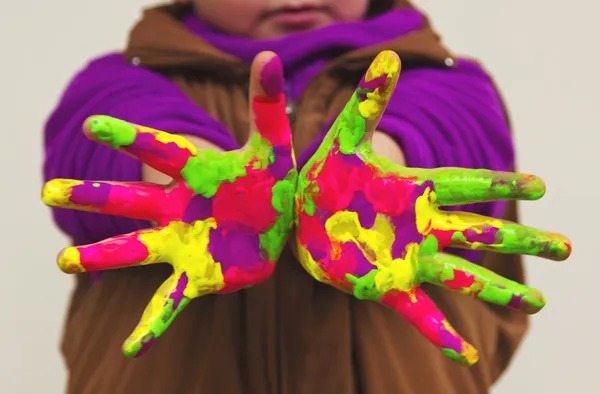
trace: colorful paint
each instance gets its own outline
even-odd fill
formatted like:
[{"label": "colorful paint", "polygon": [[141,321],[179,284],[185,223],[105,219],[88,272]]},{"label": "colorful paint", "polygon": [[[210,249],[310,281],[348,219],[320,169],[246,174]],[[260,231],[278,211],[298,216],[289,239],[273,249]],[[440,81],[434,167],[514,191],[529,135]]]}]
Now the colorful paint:
[{"label": "colorful paint", "polygon": [[372,300],[395,309],[450,358],[465,365],[471,365],[478,360],[477,351],[458,334],[419,286],[423,282],[431,283],[496,304],[534,313],[544,307],[545,299],[539,291],[514,282],[458,257],[441,252],[446,247],[453,247],[532,255],[562,261],[570,255],[572,245],[564,236],[469,213],[443,211],[438,207],[497,200],[534,200],[543,197],[545,186],[539,178],[529,175],[457,168],[419,169],[401,167],[373,154],[370,139],[395,88],[400,71],[400,60],[394,52],[386,51],[379,54],[368,70],[351,98],[332,126],[318,150],[299,174],[296,196],[296,243],[302,265],[314,278],[362,299]]},{"label": "colorful paint", "polygon": [[118,236],[92,245],[65,248],[58,257],[59,268],[68,273],[86,272],[168,262],[173,268],[173,274],[157,291],[144,312],[140,322],[122,348],[127,357],[137,357],[144,353],[192,299],[208,294],[232,292],[262,282],[271,275],[290,233],[293,222],[293,208],[297,179],[296,165],[285,107],[282,67],[278,57],[272,57],[260,67],[260,93],[252,96],[252,109],[255,126],[245,149],[222,153],[197,149],[183,137],[135,125],[108,116],[94,116],[87,121],[88,132],[95,139],[136,158],[155,169],[173,178],[173,183],[168,186],[140,183],[126,183],[56,179],[48,182],[43,189],[43,200],[46,205],[155,221],[159,227]]}]

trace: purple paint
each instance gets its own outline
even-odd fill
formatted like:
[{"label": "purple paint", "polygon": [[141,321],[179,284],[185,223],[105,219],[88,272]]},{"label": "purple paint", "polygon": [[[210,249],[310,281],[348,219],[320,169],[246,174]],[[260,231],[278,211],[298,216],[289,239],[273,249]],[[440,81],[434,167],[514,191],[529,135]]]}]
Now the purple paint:
[{"label": "purple paint", "polygon": [[221,264],[223,273],[227,272],[231,267],[238,267],[242,269],[254,268],[261,262],[259,243],[259,236],[238,230],[222,229],[216,229],[211,231],[208,249],[212,256],[214,261]]},{"label": "purple paint", "polygon": [[195,221],[200,220],[204,220],[208,218],[213,216],[213,209],[211,200],[200,195],[194,195],[190,200],[187,206],[182,219],[184,222],[189,224]]},{"label": "purple paint", "polygon": [[411,243],[420,243],[423,241],[423,237],[418,231],[416,224],[416,218],[415,207],[416,201],[424,192],[426,188],[431,187],[431,183],[425,182],[413,190],[412,195],[404,211],[401,215],[391,217],[391,222],[395,229],[401,228],[403,231],[395,231],[396,238],[392,246],[392,259],[403,258],[406,252],[406,246]]},{"label": "purple paint", "polygon": [[[329,241],[322,240],[320,237],[315,237],[312,241],[305,245],[305,247],[311,255],[314,260],[318,262],[328,259],[330,252],[331,247]],[[321,208],[316,207],[314,216],[323,226],[332,215],[331,213]]]},{"label": "purple paint", "polygon": [[448,331],[445,327],[441,326],[440,333],[441,347],[444,348],[453,350],[459,354],[462,354],[462,344],[461,340],[452,333]]},{"label": "purple paint", "polygon": [[[351,254],[357,263],[355,269],[350,273],[357,277],[362,277],[366,275],[374,269],[377,269],[377,267],[370,263],[368,259],[364,256],[362,252],[356,244],[352,243],[347,243],[342,246],[343,250],[344,256]],[[373,258],[376,256],[372,256]]]},{"label": "purple paint", "polygon": [[[365,164],[362,159],[358,156],[353,154],[349,155],[344,154],[340,153],[336,153],[337,155],[341,155],[343,161],[345,165],[350,167],[351,168],[359,168],[364,167]],[[336,143],[335,147],[336,151],[339,151],[339,144]]]},{"label": "purple paint", "polygon": [[169,298],[173,300],[172,312],[174,312],[178,307],[180,303],[184,297],[184,291],[187,286],[188,282],[188,278],[186,273],[182,273],[178,279],[177,286],[169,296]]},{"label": "purple paint", "polygon": [[490,245],[496,243],[496,235],[500,229],[486,224],[480,227],[481,233],[476,232],[472,229],[468,229],[462,233],[469,243],[479,242]]},{"label": "purple paint", "polygon": [[181,148],[176,143],[172,142],[166,143],[158,142],[153,134],[149,133],[137,133],[135,140],[131,145],[122,148],[123,150],[137,157],[141,157],[142,155],[151,156],[166,161],[173,160],[181,155]]},{"label": "purple paint", "polygon": [[83,206],[93,206],[102,209],[105,205],[108,199],[112,185],[105,183],[100,183],[88,181],[84,181],[84,183],[73,187],[71,191],[71,195],[70,199],[72,203]]},{"label": "purple paint", "polygon": [[284,92],[284,83],[281,60],[278,56],[274,56],[267,62],[266,62],[261,71],[260,79],[260,83],[266,95],[272,97],[278,96],[280,94]]},{"label": "purple paint", "polygon": [[[358,85],[359,89],[363,89],[369,92],[373,92],[376,89],[384,85],[387,80],[387,75],[383,75],[368,81],[365,80],[366,74]],[[358,97],[360,101],[366,100],[366,92],[360,92]]]},{"label": "purple paint", "polygon": [[277,180],[284,179],[289,171],[289,169],[293,168],[293,163],[291,155],[291,147],[287,146],[280,145],[273,147],[274,162],[268,167],[268,170],[273,177]]},{"label": "purple paint", "polygon": [[371,229],[375,223],[376,213],[373,209],[372,205],[368,201],[365,196],[363,192],[358,191],[354,193],[354,196],[347,210],[352,211],[357,213],[359,221],[362,227],[366,229]]},{"label": "purple paint", "polygon": [[137,358],[141,356],[145,353],[151,348],[154,343],[156,339],[152,333],[150,333],[142,339],[141,343],[141,347],[140,350],[136,353],[134,357]]},{"label": "purple paint", "polygon": [[521,309],[522,301],[523,296],[512,295],[511,299],[508,304],[509,307],[516,309]]}]

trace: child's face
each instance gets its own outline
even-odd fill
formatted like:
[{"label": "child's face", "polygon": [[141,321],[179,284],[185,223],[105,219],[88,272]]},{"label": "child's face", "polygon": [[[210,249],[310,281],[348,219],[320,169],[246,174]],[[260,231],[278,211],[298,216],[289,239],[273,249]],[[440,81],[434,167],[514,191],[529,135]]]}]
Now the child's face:
[{"label": "child's face", "polygon": [[201,18],[214,26],[227,33],[239,36],[255,38],[272,38],[285,35],[294,32],[311,30],[322,27],[335,22],[360,20],[364,17],[367,11],[369,0],[193,0],[197,12]]}]

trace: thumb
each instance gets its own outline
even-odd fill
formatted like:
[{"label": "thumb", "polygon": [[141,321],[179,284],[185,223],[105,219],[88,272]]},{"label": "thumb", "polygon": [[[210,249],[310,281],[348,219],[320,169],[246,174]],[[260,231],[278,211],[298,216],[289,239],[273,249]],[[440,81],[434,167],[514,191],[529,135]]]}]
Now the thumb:
[{"label": "thumb", "polygon": [[330,131],[338,141],[341,153],[354,154],[358,145],[367,141],[371,141],[378,124],[388,104],[395,89],[400,72],[401,64],[399,57],[395,52],[387,50],[379,53],[369,67],[345,107],[337,118]]},{"label": "thumb", "polygon": [[[286,111],[286,98],[284,92],[284,80],[282,64],[280,58],[273,52],[266,51],[258,54],[255,58],[251,66],[249,90],[250,116],[250,133],[246,147],[256,148],[255,144],[265,139],[272,147],[283,146],[291,148],[291,130]],[[263,137],[257,139],[257,136]]]}]

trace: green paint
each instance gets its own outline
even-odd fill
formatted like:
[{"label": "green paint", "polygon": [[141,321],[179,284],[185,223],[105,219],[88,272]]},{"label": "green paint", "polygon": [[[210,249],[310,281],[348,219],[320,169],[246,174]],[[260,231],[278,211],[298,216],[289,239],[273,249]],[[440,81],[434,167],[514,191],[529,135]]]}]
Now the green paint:
[{"label": "green paint", "polygon": [[464,294],[472,295],[484,301],[505,306],[509,304],[513,296],[523,296],[522,309],[526,311],[538,311],[545,306],[545,299],[539,291],[503,277],[488,269],[451,254],[439,253],[433,255],[420,255],[417,276],[419,283],[425,282],[444,287],[446,281],[451,281],[455,279],[455,272],[459,271],[476,278],[470,287],[458,290]]},{"label": "green paint", "polygon": [[353,294],[357,299],[364,300],[369,300],[379,302],[385,293],[378,290],[375,282],[375,278],[379,270],[374,269],[362,277],[358,278],[350,274],[346,274],[346,278],[350,283],[354,285]]},{"label": "green paint", "polygon": [[358,110],[359,100],[356,91],[333,123],[316,152],[313,155],[299,173],[297,194],[304,202],[302,208],[306,214],[313,216],[315,211],[315,204],[312,198],[314,194],[318,193],[318,187],[314,181],[309,181],[309,171],[312,178],[317,178],[323,167],[325,161],[337,141],[340,147],[340,152],[344,154],[356,154],[356,149],[366,134],[366,121],[360,114]]},{"label": "green paint", "polygon": [[449,348],[442,348],[442,351],[444,355],[452,360],[461,364],[466,364],[466,361],[464,357],[454,350]]},{"label": "green paint", "polygon": [[435,169],[409,169],[421,180],[429,179],[433,182],[438,202],[443,205],[460,205],[472,203],[499,200],[539,200],[545,193],[545,186],[543,181],[538,178],[515,173],[493,171],[482,169],[450,168],[439,168]]},{"label": "green paint", "polygon": [[367,124],[366,120],[359,112],[358,106],[360,102],[357,93],[354,93],[345,107],[338,117],[335,123],[339,129],[338,138],[340,148],[340,152],[347,155],[356,154],[357,147],[363,139],[367,131]]},{"label": "green paint", "polygon": [[420,245],[419,253],[421,256],[428,255],[433,255],[437,253],[439,249],[439,243],[437,238],[433,235],[428,235],[422,242]]},{"label": "green paint", "polygon": [[466,237],[463,233],[459,231],[455,231],[452,235],[451,240],[455,242],[459,242],[465,244],[469,243]]},{"label": "green paint", "polygon": [[249,148],[240,155],[239,151],[221,152],[217,152],[210,150],[200,150],[196,155],[189,158],[181,173],[187,184],[194,192],[206,198],[210,198],[215,195],[220,185],[224,182],[233,182],[238,178],[246,175],[245,167],[254,160],[253,169],[265,169],[269,163],[269,156],[272,151],[272,147],[268,141],[260,136],[256,134],[250,139]]},{"label": "green paint", "polygon": [[142,337],[128,338],[123,347],[124,355],[129,358],[135,357],[139,352],[144,344],[153,339],[159,338],[168,328],[181,311],[188,305],[191,300],[184,296],[179,303],[176,309],[173,309],[174,302],[173,298],[169,298],[157,317],[152,319],[149,325],[149,333]]},{"label": "green paint", "polygon": [[276,261],[286,243],[288,237],[293,225],[294,219],[294,195],[297,185],[297,172],[294,167],[288,173],[284,179],[279,181],[273,186],[272,193],[272,207],[279,213],[272,227],[259,236],[260,247],[261,251],[266,251],[269,261]]},{"label": "green paint", "polygon": [[103,116],[93,116],[88,122],[89,129],[93,136],[98,140],[110,144],[114,149],[118,149],[124,146],[128,146],[134,143],[137,132],[135,127],[131,124],[125,121],[107,116],[101,115]]},{"label": "green paint", "polygon": [[569,256],[570,250],[563,238],[547,232],[512,223],[505,223],[498,231],[496,235],[496,240],[500,247],[490,247],[482,246],[482,248],[515,254],[520,253],[538,256],[542,256],[557,260],[564,260]]}]

